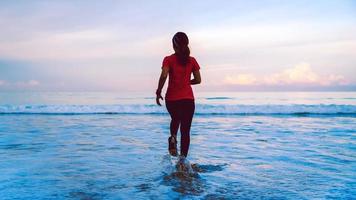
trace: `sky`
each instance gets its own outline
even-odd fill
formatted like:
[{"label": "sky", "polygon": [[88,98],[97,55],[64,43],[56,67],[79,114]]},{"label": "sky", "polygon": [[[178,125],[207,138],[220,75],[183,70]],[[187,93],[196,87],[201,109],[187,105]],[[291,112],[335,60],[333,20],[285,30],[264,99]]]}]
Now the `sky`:
[{"label": "sky", "polygon": [[181,0],[131,1],[85,0],[80,1],[72,0],[51,1],[1,0],[0,8],[0,91],[113,91],[117,92],[138,91],[155,91],[162,63],[164,57],[173,53],[171,41],[173,35],[179,31],[186,32],[190,40],[191,55],[196,58],[201,67],[202,83],[194,88],[201,91],[348,91],[356,91],[356,0],[283,0],[279,1],[271,0],[248,1],[232,0],[221,1],[201,0],[187,1]]}]

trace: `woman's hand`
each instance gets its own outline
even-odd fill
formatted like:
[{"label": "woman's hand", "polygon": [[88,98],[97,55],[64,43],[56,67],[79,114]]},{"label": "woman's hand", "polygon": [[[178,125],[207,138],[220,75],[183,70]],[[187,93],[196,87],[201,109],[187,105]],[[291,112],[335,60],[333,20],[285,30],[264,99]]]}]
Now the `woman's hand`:
[{"label": "woman's hand", "polygon": [[169,71],[169,67],[162,67],[162,69],[158,84],[158,87],[156,91],[156,101],[157,105],[161,106],[160,99],[164,100],[163,99],[163,98],[161,94],[161,91],[167,78]]},{"label": "woman's hand", "polygon": [[193,72],[194,79],[190,80],[190,84],[193,85],[202,83],[201,82],[201,78],[200,71],[198,70],[194,71]]},{"label": "woman's hand", "polygon": [[161,94],[156,94],[156,101],[157,105],[161,106],[160,100],[158,99],[162,99],[163,101],[163,96],[162,98]]}]

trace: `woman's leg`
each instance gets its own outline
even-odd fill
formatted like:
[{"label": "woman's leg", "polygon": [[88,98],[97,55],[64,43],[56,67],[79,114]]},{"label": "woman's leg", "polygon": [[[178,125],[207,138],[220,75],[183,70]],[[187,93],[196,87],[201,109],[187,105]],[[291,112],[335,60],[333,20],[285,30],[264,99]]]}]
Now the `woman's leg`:
[{"label": "woman's leg", "polygon": [[183,100],[181,106],[182,114],[180,130],[181,132],[181,146],[180,151],[181,149],[181,155],[187,157],[189,149],[190,141],[190,131],[192,120],[194,113],[195,109],[195,105],[194,100]]},{"label": "woman's leg", "polygon": [[180,117],[179,108],[177,104],[177,102],[173,101],[166,101],[166,106],[169,113],[171,117],[170,128],[170,134],[176,138],[178,129],[181,121]]}]

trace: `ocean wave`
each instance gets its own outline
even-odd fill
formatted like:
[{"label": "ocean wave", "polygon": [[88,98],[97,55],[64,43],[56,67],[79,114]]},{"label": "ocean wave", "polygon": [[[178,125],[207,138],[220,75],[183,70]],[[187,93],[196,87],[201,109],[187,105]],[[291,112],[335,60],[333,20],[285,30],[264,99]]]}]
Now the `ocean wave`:
[{"label": "ocean wave", "polygon": [[209,100],[230,100],[235,98],[227,97],[208,97],[204,99]]},{"label": "ocean wave", "polygon": [[[197,104],[195,114],[200,115],[274,115],[272,114],[281,115],[299,115],[306,114],[329,115],[341,115],[345,114],[350,115],[356,115],[356,105],[321,104],[317,105],[298,104],[282,105],[267,104],[265,105],[246,105],[242,104],[238,105],[229,105]],[[0,105],[0,114],[166,114],[167,112],[164,106],[160,107],[153,104],[148,105],[134,104],[129,105],[123,104],[121,105]]]}]

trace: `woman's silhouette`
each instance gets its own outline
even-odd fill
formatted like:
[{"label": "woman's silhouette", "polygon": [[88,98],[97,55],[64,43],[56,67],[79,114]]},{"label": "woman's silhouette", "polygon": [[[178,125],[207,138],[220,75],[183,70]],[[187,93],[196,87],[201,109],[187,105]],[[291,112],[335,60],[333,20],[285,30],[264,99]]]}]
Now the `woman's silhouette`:
[{"label": "woman's silhouette", "polygon": [[[171,117],[170,130],[171,135],[168,139],[169,146],[168,144],[169,153],[173,156],[177,156],[177,131],[180,126],[181,138],[180,155],[186,157],[188,153],[190,141],[190,128],[195,108],[194,97],[191,85],[197,84],[201,84],[201,78],[199,70],[200,68],[195,58],[190,56],[190,50],[188,46],[189,40],[186,34],[182,32],[177,32],[172,39],[173,47],[175,53],[164,58],[162,66],[162,70],[156,92],[156,103],[161,106],[159,99],[164,99],[161,95],[161,91],[164,85],[168,75],[169,75],[169,81],[167,91],[165,96],[166,106]],[[191,81],[191,74],[193,74],[193,78]]]}]

